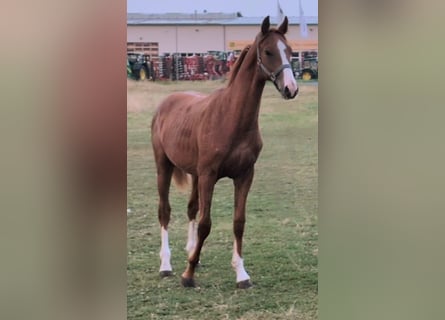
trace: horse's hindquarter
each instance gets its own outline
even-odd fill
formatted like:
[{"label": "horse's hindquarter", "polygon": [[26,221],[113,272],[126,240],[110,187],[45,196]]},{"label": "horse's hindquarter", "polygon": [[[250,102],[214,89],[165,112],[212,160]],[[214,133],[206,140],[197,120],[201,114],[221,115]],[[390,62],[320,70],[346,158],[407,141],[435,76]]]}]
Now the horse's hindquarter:
[{"label": "horse's hindquarter", "polygon": [[200,101],[206,96],[196,93],[174,93],[167,97],[160,105],[155,116],[152,129],[153,143],[157,140],[162,146],[163,150],[171,162],[176,166],[190,173],[196,173],[196,165],[198,153],[197,139],[196,138],[198,124],[202,110]]}]

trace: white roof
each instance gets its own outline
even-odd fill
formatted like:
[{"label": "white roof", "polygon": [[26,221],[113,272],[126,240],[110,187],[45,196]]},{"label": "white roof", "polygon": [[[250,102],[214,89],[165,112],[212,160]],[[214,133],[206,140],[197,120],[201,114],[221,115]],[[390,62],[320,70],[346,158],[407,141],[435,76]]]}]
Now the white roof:
[{"label": "white roof", "polygon": [[[189,14],[177,13],[155,14],[131,13],[127,13],[127,25],[260,25],[265,17],[238,17],[236,13],[232,14],[222,13],[203,13]],[[318,25],[318,16],[306,16],[305,18],[307,25]],[[288,17],[290,25],[300,25],[300,18],[293,16]],[[271,26],[277,24],[277,17],[270,17]]]}]

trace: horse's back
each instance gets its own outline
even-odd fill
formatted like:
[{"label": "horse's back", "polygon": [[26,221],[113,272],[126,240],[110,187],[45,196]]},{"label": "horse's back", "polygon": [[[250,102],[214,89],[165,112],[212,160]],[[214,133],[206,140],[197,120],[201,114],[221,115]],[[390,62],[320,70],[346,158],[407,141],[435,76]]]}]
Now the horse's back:
[{"label": "horse's back", "polygon": [[199,101],[203,99],[205,95],[195,92],[177,92],[169,95],[161,102],[157,108],[153,117],[152,128],[155,127],[157,122],[161,122],[166,125],[171,125],[176,126],[180,124],[188,119],[194,118],[193,114],[199,112]]},{"label": "horse's back", "polygon": [[194,108],[199,105],[200,100],[201,100],[207,96],[203,94],[198,92],[176,92],[167,96],[160,104],[157,109],[157,113],[174,111],[175,112],[180,112],[184,109]]}]

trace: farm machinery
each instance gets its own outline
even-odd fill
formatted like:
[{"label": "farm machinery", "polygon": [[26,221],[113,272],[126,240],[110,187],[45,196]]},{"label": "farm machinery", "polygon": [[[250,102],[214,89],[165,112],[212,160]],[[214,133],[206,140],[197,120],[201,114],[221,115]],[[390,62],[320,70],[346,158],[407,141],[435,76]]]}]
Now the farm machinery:
[{"label": "farm machinery", "polygon": [[127,77],[143,81],[149,79],[155,80],[155,76],[154,67],[150,55],[144,53],[138,52],[127,52]]},{"label": "farm machinery", "polygon": [[[127,52],[127,77],[142,81],[148,79],[155,80],[210,80],[223,78],[230,70],[230,66],[235,62],[236,58],[234,54],[240,52],[232,52],[230,53],[222,51],[209,51],[205,53],[167,53],[157,57],[151,58],[150,55],[140,52]],[[291,63],[295,77],[304,80],[318,79],[318,53],[311,51],[303,51],[301,52],[295,52],[292,58]]]},{"label": "farm machinery", "polygon": [[307,81],[307,80],[318,79],[318,52],[299,52],[293,57],[291,62],[292,68],[296,77],[300,78]]},{"label": "farm machinery", "polygon": [[160,57],[157,66],[157,77],[161,80],[199,80],[218,79],[223,77],[229,70],[227,63],[227,54],[224,52],[214,51],[210,51],[206,53],[185,53],[165,54]]}]

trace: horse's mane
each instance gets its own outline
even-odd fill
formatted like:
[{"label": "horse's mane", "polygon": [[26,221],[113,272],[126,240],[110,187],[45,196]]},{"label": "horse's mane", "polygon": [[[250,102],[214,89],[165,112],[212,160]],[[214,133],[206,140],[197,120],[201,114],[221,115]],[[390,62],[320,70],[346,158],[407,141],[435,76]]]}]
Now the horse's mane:
[{"label": "horse's mane", "polygon": [[228,84],[229,87],[234,81],[239,71],[243,61],[249,50],[251,46],[252,45],[247,45],[243,50],[235,63],[231,72],[230,80]]}]

